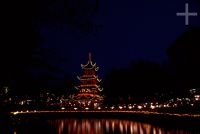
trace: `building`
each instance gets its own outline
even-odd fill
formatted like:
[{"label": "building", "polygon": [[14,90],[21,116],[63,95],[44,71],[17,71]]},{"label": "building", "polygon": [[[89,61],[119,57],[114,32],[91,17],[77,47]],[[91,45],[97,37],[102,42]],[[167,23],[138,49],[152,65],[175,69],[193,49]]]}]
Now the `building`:
[{"label": "building", "polygon": [[81,67],[83,71],[83,75],[81,76],[77,76],[77,77],[80,82],[80,84],[74,88],[78,89],[77,90],[77,94],[73,95],[72,99],[73,101],[73,105],[78,108],[85,109],[96,109],[101,107],[103,100],[103,96],[99,93],[104,89],[100,87],[100,81],[101,81],[96,74],[97,70],[98,72],[99,67],[97,67],[96,63],[93,63],[91,57],[91,53],[89,53],[89,58],[87,64],[83,65],[82,63],[81,66]]},{"label": "building", "polygon": [[190,89],[190,93],[192,100],[196,101],[200,101],[200,88],[195,88],[197,89]]}]

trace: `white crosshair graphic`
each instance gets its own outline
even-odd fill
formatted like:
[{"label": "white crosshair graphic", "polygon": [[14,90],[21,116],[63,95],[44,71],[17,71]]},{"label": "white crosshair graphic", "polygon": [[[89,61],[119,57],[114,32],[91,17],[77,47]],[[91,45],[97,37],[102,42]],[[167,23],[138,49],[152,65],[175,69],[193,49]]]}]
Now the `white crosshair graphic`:
[{"label": "white crosshair graphic", "polygon": [[189,5],[187,2],[185,5],[185,10],[187,10],[183,13],[176,13],[177,16],[185,16],[185,25],[189,25],[189,16],[197,16],[198,14],[197,13],[193,13],[189,12]]}]

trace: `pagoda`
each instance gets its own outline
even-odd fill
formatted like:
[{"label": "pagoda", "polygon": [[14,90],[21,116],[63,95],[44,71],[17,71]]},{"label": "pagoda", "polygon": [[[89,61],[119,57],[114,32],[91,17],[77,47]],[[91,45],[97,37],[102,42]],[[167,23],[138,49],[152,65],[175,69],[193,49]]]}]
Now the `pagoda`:
[{"label": "pagoda", "polygon": [[87,109],[94,109],[99,108],[103,101],[103,96],[100,95],[100,92],[104,89],[99,87],[101,86],[99,85],[101,80],[98,77],[98,75],[96,75],[97,70],[98,72],[99,67],[96,66],[96,63],[93,63],[91,57],[91,53],[89,53],[89,58],[87,64],[84,64],[86,65],[81,64],[81,67],[83,71],[83,75],[81,76],[77,76],[77,77],[80,82],[81,83],[77,86],[74,87],[79,91],[73,97],[74,106],[77,106],[78,108]]}]

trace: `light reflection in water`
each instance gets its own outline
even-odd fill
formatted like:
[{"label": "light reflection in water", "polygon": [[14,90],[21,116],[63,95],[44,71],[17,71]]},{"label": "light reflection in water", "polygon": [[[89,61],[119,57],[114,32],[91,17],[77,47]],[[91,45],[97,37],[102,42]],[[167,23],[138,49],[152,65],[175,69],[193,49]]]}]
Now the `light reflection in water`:
[{"label": "light reflection in water", "polygon": [[182,130],[172,129],[173,130],[161,128],[150,124],[143,123],[126,120],[114,119],[62,119],[60,120],[49,120],[49,123],[57,128],[57,133],[60,134],[64,134],[67,132],[70,134],[102,134],[109,133],[132,134],[193,134]]}]

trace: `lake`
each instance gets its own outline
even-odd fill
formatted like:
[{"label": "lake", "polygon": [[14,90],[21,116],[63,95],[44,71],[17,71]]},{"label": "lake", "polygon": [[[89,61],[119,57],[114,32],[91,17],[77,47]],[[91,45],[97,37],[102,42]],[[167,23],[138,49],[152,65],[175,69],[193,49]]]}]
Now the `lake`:
[{"label": "lake", "polygon": [[34,120],[18,121],[21,123],[17,124],[11,126],[13,127],[4,128],[2,129],[9,130],[9,133],[14,134],[200,134],[200,130],[199,132],[196,131],[192,128],[189,129],[185,128],[181,128],[170,126],[160,126],[147,123],[144,123],[136,121],[124,119],[89,119],[91,118],[85,119],[68,118],[65,118],[61,119],[52,119]]}]

